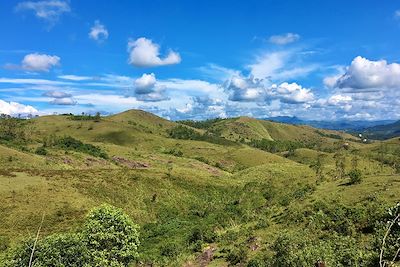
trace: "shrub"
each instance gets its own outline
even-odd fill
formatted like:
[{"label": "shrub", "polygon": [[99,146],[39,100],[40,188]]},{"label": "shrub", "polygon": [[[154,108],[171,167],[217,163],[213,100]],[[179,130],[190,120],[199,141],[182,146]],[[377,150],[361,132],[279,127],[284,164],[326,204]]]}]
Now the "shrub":
[{"label": "shrub", "polygon": [[233,266],[243,262],[247,259],[247,249],[243,247],[238,247],[240,248],[235,248],[230,250],[227,255],[226,258],[229,262],[231,266]]},{"label": "shrub", "polygon": [[[61,267],[75,267],[88,266],[88,253],[86,248],[79,235],[73,234],[55,234],[45,238],[37,243],[34,254],[33,255],[32,266]],[[29,263],[32,251],[32,247],[34,243],[34,239],[29,239],[24,242],[18,247],[13,250],[11,255],[6,262],[5,266],[14,267],[24,267],[29,266]]]},{"label": "shrub", "polygon": [[85,223],[83,234],[84,240],[95,267],[96,266],[119,266],[117,265],[126,266],[138,257],[139,236],[138,231],[138,226],[132,222],[132,220],[120,209],[107,205],[103,205],[92,210],[89,214]]},{"label": "shrub", "polygon": [[[53,234],[37,242],[33,257],[32,266],[39,267],[104,267],[102,266],[126,267],[139,256],[137,250],[139,245],[138,232],[138,228],[123,211],[108,205],[103,205],[98,208],[93,209],[88,216],[83,231],[76,234],[72,233],[66,234]],[[9,250],[6,256],[5,267],[24,267],[28,266],[32,252],[32,248],[35,241],[31,238],[21,243],[20,245]]]},{"label": "shrub", "polygon": [[66,136],[56,141],[56,145],[61,148],[67,150],[73,150],[91,155],[96,157],[100,157],[106,159],[108,158],[108,156],[103,150],[96,146],[90,144],[86,144],[81,141],[69,136]]},{"label": "shrub", "polygon": [[179,250],[177,244],[173,242],[171,242],[161,246],[160,251],[160,253],[162,256],[171,258],[175,257],[179,254]]},{"label": "shrub", "polygon": [[362,179],[362,175],[360,171],[361,170],[355,169],[353,170],[348,173],[348,176],[350,177],[350,181],[349,184],[356,184],[361,183]]},{"label": "shrub", "polygon": [[45,148],[46,147],[41,146],[39,147],[35,150],[35,152],[36,154],[45,156],[46,154],[47,156],[48,152]]},{"label": "shrub", "polygon": [[164,151],[165,154],[169,154],[177,157],[181,157],[183,156],[183,152],[180,150],[176,148],[172,148]]}]

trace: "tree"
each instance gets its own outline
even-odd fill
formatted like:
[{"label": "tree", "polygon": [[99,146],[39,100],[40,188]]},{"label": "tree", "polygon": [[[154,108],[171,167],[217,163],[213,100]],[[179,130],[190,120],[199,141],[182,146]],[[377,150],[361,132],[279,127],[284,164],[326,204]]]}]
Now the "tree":
[{"label": "tree", "polygon": [[339,151],[340,152],[335,153],[334,158],[335,158],[336,176],[337,179],[342,179],[345,175],[345,158],[344,154]]},{"label": "tree", "polygon": [[83,235],[84,241],[91,257],[92,258],[93,266],[126,266],[138,257],[139,236],[138,229],[139,227],[135,224],[132,221],[122,210],[108,205],[103,205],[94,209],[88,215],[84,228]]}]

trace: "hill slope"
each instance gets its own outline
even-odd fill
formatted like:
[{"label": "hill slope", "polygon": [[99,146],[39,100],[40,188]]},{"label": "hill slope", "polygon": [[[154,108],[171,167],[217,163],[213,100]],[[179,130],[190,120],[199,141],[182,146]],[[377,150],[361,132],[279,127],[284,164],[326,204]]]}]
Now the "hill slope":
[{"label": "hill slope", "polygon": [[[33,119],[25,130],[29,138],[18,141],[1,140],[0,154],[0,267],[2,253],[36,231],[43,213],[45,214],[41,235],[79,229],[88,210],[105,202],[120,207],[141,226],[140,266],[203,266],[205,259],[210,266],[232,266],[238,258],[243,265],[255,260],[270,261],[278,254],[273,243],[284,233],[308,233],[309,242],[316,242],[323,238],[327,244],[337,244],[337,238],[347,238],[346,248],[336,249],[337,253],[344,251],[371,252],[374,235],[373,226],[384,214],[385,209],[400,200],[400,177],[393,165],[378,161],[382,144],[387,147],[386,155],[395,158],[398,140],[365,144],[349,141],[354,137],[338,132],[316,130],[307,126],[296,126],[257,120],[245,117],[215,121],[205,127],[199,129],[166,120],[142,111],[132,110],[117,115],[101,118],[66,116],[46,116]],[[320,140],[321,146],[313,148],[298,148],[291,152],[270,153],[235,140],[306,141]],[[339,151],[344,158],[345,174],[353,168],[355,158],[364,180],[359,184],[349,185],[349,177],[336,178],[336,159]],[[185,139],[171,139],[170,131],[183,126],[191,134]],[[316,174],[315,164],[320,159],[322,178]],[[350,149],[343,149],[343,141],[350,142]],[[330,266],[344,266],[335,260],[330,262]],[[340,259],[340,254],[335,254],[331,259]],[[220,138],[232,140],[222,144]],[[211,135],[205,139],[201,135]]]}]

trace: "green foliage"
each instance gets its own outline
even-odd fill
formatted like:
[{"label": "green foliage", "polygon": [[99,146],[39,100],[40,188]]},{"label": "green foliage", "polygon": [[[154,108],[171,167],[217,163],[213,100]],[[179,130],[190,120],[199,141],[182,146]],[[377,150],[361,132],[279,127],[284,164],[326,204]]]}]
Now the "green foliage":
[{"label": "green foliage", "polygon": [[44,156],[48,154],[48,152],[44,146],[41,146],[37,148],[36,147],[35,154],[42,155]]},{"label": "green foliage", "polygon": [[286,151],[292,151],[292,154],[293,153],[295,149],[307,147],[307,145],[301,142],[295,141],[288,141],[282,140],[284,141],[278,141],[280,140],[275,141],[264,139],[260,139],[262,140],[253,140],[248,143],[250,146],[263,150],[273,153],[281,152]]},{"label": "green foliage", "polygon": [[[385,266],[398,266],[396,265],[391,265],[395,263],[395,262],[400,263],[400,203],[396,203],[398,204],[393,207],[389,208],[386,214],[384,214],[376,226],[376,232],[375,249],[382,252],[382,261],[381,263]],[[376,261],[379,261],[378,256],[376,256]]]},{"label": "green foliage", "polygon": [[179,123],[187,125],[192,127],[195,128],[207,130],[211,130],[210,129],[214,124],[224,120],[226,119],[219,118],[215,118],[213,119],[204,120],[200,121],[188,120],[176,121]]},{"label": "green foliage", "polygon": [[364,254],[358,246],[356,240],[348,237],[330,236],[329,238],[315,239],[311,233],[305,233],[285,232],[280,234],[280,235],[271,247],[275,254],[273,258],[273,262],[272,266],[296,266],[300,267],[305,266],[312,266],[319,260],[325,262],[326,266],[372,266],[370,263],[371,259],[369,254]]},{"label": "green foliage", "polygon": [[210,132],[205,132],[207,133],[202,134],[186,126],[180,125],[177,126],[172,128],[168,130],[169,137],[176,139],[191,140],[203,141],[217,144],[226,145],[236,145],[236,143],[232,141],[230,141],[215,134]]},{"label": "green foliage", "polygon": [[92,210],[87,217],[84,227],[83,233],[84,241],[88,249],[89,254],[92,259],[94,266],[118,266],[119,263],[122,266],[126,266],[138,257],[139,235],[138,230],[138,226],[132,222],[132,220],[120,209],[115,208],[109,205],[103,205]]},{"label": "green foliage", "polygon": [[83,231],[79,233],[55,234],[46,237],[38,241],[32,254],[33,248],[36,240],[30,239],[26,240],[17,246],[8,251],[5,262],[5,267],[25,267],[29,265],[31,255],[33,255],[32,262],[32,267],[91,267],[114,266],[125,267],[138,257],[139,236],[138,231],[138,226],[133,223],[129,217],[120,210],[109,205],[103,205],[92,210],[89,214],[86,220]]},{"label": "green foliage", "polygon": [[179,249],[177,244],[173,242],[172,242],[165,244],[160,247],[160,255],[164,257],[172,258],[176,257],[179,253],[180,250]]},{"label": "green foliage", "polygon": [[316,133],[317,133],[321,136],[330,138],[334,139],[338,139],[339,140],[343,139],[343,137],[337,134],[329,133],[325,133],[321,131],[317,130],[316,129]]},{"label": "green foliage", "polygon": [[29,121],[24,119],[15,118],[1,113],[0,118],[0,143],[4,143],[11,142],[15,144],[19,144],[24,143],[28,140],[30,133],[30,129],[27,128]]},{"label": "green foliage", "polygon": [[174,148],[168,149],[163,151],[164,154],[167,154],[172,155],[177,157],[181,157],[183,156],[183,152],[177,148],[173,147]]},{"label": "green foliage", "polygon": [[229,251],[226,257],[227,260],[230,264],[230,266],[235,266],[240,263],[242,263],[246,261],[248,256],[248,252],[246,248],[242,247],[237,247],[230,250]]},{"label": "green foliage", "polygon": [[334,154],[335,163],[335,167],[336,177],[337,179],[341,179],[344,178],[345,172],[345,163],[346,161],[344,153],[340,151],[339,151]]},{"label": "green foliage", "polygon": [[87,114],[78,115],[68,114],[70,120],[81,121],[93,121],[97,122],[101,120],[101,117],[99,112],[97,112],[95,116],[93,116],[90,114],[85,115]]},{"label": "green foliage", "polygon": [[[55,234],[45,238],[37,243],[33,255],[32,266],[36,267],[73,267],[90,266],[89,264],[88,251],[80,236],[76,234]],[[28,266],[34,243],[34,239],[28,239],[16,248],[12,250],[9,257],[6,262],[6,267],[24,267]]]},{"label": "green foliage", "polygon": [[357,184],[361,183],[362,179],[362,175],[361,171],[357,169],[355,169],[351,170],[348,174],[348,175],[350,179],[349,184]]},{"label": "green foliage", "polygon": [[98,147],[91,144],[87,144],[70,136],[67,136],[60,138],[57,140],[55,145],[63,149],[68,150],[72,150],[88,154],[96,157],[100,157],[106,159],[108,158],[108,155],[103,150]]}]

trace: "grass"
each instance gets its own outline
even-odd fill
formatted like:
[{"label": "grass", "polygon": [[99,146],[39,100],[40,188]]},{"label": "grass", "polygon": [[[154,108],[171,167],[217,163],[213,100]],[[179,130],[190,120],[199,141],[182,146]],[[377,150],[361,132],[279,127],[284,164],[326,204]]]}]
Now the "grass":
[{"label": "grass", "polygon": [[[320,146],[315,149],[299,148],[289,155],[282,153],[273,154],[239,143],[224,145],[195,140],[185,140],[169,138],[168,131],[180,124],[168,121],[148,113],[134,110],[103,118],[98,122],[88,120],[76,121],[64,116],[46,116],[31,120],[35,130],[26,152],[0,144],[0,249],[9,247],[34,234],[44,212],[43,235],[78,229],[88,210],[105,202],[122,208],[141,228],[141,262],[158,266],[181,266],[190,262],[196,265],[203,250],[210,246],[214,248],[214,256],[208,266],[228,266],[229,255],[234,248],[246,248],[247,259],[274,254],[270,247],[283,230],[305,232],[319,202],[324,202],[329,210],[336,210],[336,200],[349,209],[355,205],[361,211],[365,203],[383,203],[384,207],[392,205],[400,200],[400,176],[390,164],[383,164],[375,159],[380,143],[364,144],[349,141],[351,148],[343,151],[346,159],[346,173],[352,169],[352,157],[358,157],[358,166],[363,176],[361,184],[347,185],[349,178],[334,180],[335,164],[334,153],[341,144],[336,138],[330,138],[328,134],[338,134],[347,140],[352,140],[347,134],[327,131],[322,135],[314,129],[304,126],[294,126],[245,118],[217,120],[205,129],[194,129],[202,134],[206,129],[218,132],[229,140],[268,138],[275,140],[319,140]],[[34,155],[35,148],[41,146],[43,138],[52,135],[57,137],[70,136],[83,143],[98,147],[108,155],[107,159],[98,158],[81,151],[71,150],[56,146],[47,148],[48,155]],[[324,180],[319,182],[312,166],[321,154]],[[144,168],[131,167],[112,161],[114,156],[132,162],[146,163]],[[398,146],[398,139],[386,141],[388,154],[395,153]],[[371,234],[356,229],[359,240],[371,240]],[[197,243],[189,240],[199,228],[204,233]],[[315,233],[315,239],[323,232],[328,239],[331,232],[319,229]],[[249,249],[253,242],[258,243],[255,250]],[[164,247],[173,247],[176,251],[166,251]],[[181,151],[179,155],[165,151]]]}]

